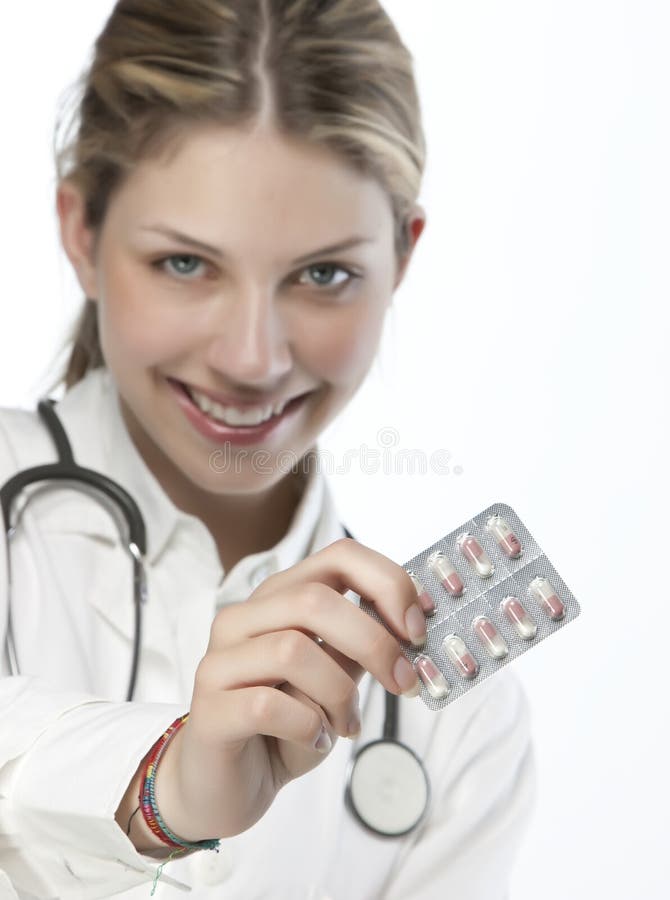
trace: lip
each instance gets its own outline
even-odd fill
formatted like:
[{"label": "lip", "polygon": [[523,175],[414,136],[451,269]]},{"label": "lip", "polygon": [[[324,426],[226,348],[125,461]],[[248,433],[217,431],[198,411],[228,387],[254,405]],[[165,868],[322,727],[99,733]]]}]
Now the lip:
[{"label": "lip", "polygon": [[273,416],[268,420],[256,426],[229,426],[215,420],[200,410],[191,398],[181,382],[168,378],[167,382],[178,404],[186,418],[199,434],[211,442],[218,444],[251,445],[266,441],[270,438],[277,439],[302,408],[311,392],[293,398],[286,406],[280,416]]},{"label": "lip", "polygon": [[[269,405],[275,407],[278,403],[286,401],[287,397],[269,397],[259,398],[252,401],[218,393],[186,382],[181,382],[176,379],[168,378],[176,386],[185,386],[190,390],[208,397],[213,401],[225,407],[234,407],[243,411],[260,407],[265,407]],[[301,395],[294,395],[293,399]]]}]

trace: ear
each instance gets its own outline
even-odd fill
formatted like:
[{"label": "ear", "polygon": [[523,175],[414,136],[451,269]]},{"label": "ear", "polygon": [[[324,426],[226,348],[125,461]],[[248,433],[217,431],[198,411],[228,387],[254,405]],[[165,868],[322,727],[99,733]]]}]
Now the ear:
[{"label": "ear", "polygon": [[400,263],[393,288],[394,292],[404,278],[407,268],[417,242],[425,227],[426,223],[426,215],[425,210],[420,204],[414,204],[407,218],[406,227],[409,239],[409,243],[408,248]]},{"label": "ear", "polygon": [[97,286],[94,245],[95,236],[92,230],[85,225],[85,203],[81,191],[71,182],[63,180],[58,187],[56,205],[60,223],[61,243],[76,273],[79,283],[87,298],[97,301]]}]

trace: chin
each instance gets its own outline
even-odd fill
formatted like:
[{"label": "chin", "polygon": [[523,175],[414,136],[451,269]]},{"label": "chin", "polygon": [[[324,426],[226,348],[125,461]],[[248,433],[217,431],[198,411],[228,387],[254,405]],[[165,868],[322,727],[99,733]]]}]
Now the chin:
[{"label": "chin", "polygon": [[279,451],[279,461],[266,458],[262,448],[256,448],[255,452],[263,452],[262,463],[254,466],[253,451],[249,456],[240,458],[222,449],[213,450],[210,454],[204,470],[201,466],[190,474],[186,468],[180,468],[183,473],[200,489],[209,493],[223,495],[242,495],[262,493],[271,489],[291,473],[293,466],[301,473],[300,460],[304,454],[299,456],[293,451]]}]

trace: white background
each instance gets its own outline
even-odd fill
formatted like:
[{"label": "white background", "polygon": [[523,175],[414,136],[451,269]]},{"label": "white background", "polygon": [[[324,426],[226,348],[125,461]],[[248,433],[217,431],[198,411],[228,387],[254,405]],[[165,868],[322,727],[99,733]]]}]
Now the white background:
[{"label": "white background", "polygon": [[[668,332],[670,213],[669,138],[670,12],[663,0],[512,0],[493,2],[387,0],[386,5],[414,56],[430,155],[422,195],[429,219],[405,282],[398,290],[378,362],[360,394],[320,442],[337,460],[354,447],[380,448],[380,428],[397,435],[397,448],[447,451],[461,474],[362,472],[360,465],[330,476],[344,519],[360,540],[402,562],[496,500],[508,502],[519,512],[580,602],[583,615],[514,663],[532,703],[541,794],[514,872],[511,895],[516,900],[668,898],[665,868],[669,839],[668,564],[670,541],[668,522]],[[2,171],[2,303],[0,307],[0,404],[32,405],[45,383],[42,377],[80,301],[80,291],[57,238],[51,144],[58,100],[88,58],[93,41],[113,5],[109,0],[62,0],[4,7],[1,66],[3,114]]]}]

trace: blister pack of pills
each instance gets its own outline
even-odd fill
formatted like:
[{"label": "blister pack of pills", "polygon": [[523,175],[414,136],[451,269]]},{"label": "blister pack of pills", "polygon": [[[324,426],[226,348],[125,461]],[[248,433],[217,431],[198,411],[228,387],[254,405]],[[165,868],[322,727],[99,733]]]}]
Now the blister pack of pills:
[{"label": "blister pack of pills", "polygon": [[[400,645],[419,676],[422,699],[431,710],[441,709],[576,618],[580,612],[579,603],[514,510],[506,504],[495,503],[409,560],[402,567],[409,573],[426,612],[427,641],[419,648],[401,639]],[[390,630],[373,605],[361,598],[360,607]]]}]

